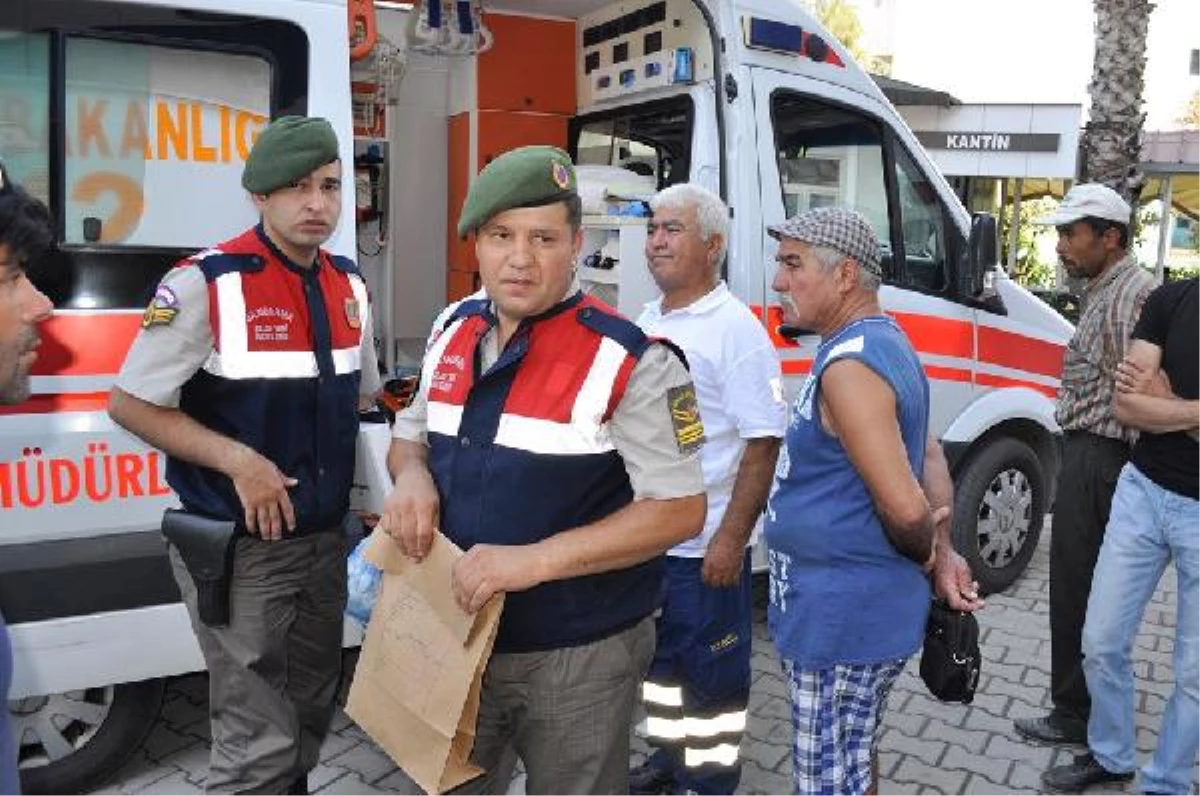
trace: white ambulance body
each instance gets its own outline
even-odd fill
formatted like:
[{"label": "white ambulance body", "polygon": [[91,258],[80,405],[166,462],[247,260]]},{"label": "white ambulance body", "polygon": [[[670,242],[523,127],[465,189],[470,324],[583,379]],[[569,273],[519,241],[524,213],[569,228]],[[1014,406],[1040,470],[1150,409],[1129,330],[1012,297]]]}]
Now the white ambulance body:
[{"label": "white ambulance body", "polygon": [[[775,339],[792,387],[808,372],[816,340],[778,336],[779,302],[770,289],[775,245],[763,228],[803,209],[834,203],[855,207],[871,218],[887,254],[884,304],[909,333],[931,379],[933,429],[948,453],[957,481],[956,543],[991,590],[1019,576],[1031,554],[1051,499],[1056,458],[1053,400],[1070,325],[997,269],[994,221],[971,219],[877,86],[796,2],[687,0],[496,0],[487,4],[494,49],[481,56],[413,54],[387,114],[382,214],[354,229],[355,193],[345,190],[343,222],[330,248],[361,260],[373,287],[387,361],[416,355],[436,311],[474,286],[470,251],[450,235],[466,184],[490,156],[521,143],[559,143],[576,156],[592,214],[585,219],[584,286],[634,315],[654,293],[640,258],[645,224],[615,198],[689,178],[720,192],[734,211],[727,279],[734,292],[761,315]],[[239,187],[240,168],[255,134],[270,116],[291,112],[328,117],[339,131],[348,175],[354,156],[345,0],[7,0],[0,8],[0,160],[55,213],[59,250],[38,280],[60,308],[45,328],[30,401],[0,411],[0,605],[10,625],[16,664],[9,712],[18,729],[27,791],[71,792],[96,787],[136,746],[157,715],[164,677],[204,668],[169,572],[158,530],[161,511],[176,502],[163,477],[164,457],[112,425],[104,409],[109,389],[158,279],[175,260],[254,223],[253,209]],[[392,37],[407,26],[408,11],[379,10],[379,29]],[[390,229],[380,257],[363,250],[364,227]],[[543,89],[564,73],[569,85],[541,104]],[[545,34],[566,46],[539,48]]]}]

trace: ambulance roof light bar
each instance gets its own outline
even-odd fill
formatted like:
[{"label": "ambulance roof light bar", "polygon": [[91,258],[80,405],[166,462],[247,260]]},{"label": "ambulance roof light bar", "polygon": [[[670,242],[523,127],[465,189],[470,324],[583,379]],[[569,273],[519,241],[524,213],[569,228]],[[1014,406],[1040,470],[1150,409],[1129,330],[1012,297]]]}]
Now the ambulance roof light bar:
[{"label": "ambulance roof light bar", "polygon": [[803,31],[801,26],[760,18],[747,16],[742,18],[745,45],[750,48],[802,56],[818,63],[825,63],[844,68],[844,63],[837,54],[822,37]]}]

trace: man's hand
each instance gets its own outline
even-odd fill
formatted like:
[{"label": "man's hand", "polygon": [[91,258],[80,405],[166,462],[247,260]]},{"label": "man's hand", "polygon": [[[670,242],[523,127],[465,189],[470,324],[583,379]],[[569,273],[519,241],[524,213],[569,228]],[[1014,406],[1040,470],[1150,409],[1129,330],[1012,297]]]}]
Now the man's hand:
[{"label": "man's hand", "polygon": [[1116,419],[1126,427],[1153,434],[1184,433],[1196,440],[1200,435],[1200,401],[1185,399],[1173,392],[1169,379],[1161,368],[1163,356],[1162,348],[1148,341],[1137,338],[1130,340],[1128,351],[1119,366],[1114,380],[1115,392],[1113,407]]},{"label": "man's hand", "polygon": [[452,590],[457,604],[466,612],[472,614],[480,610],[493,595],[499,592],[523,591],[541,583],[538,551],[534,545],[500,545],[476,544],[455,563],[452,574]]},{"label": "man's hand", "polygon": [[710,542],[703,560],[701,573],[703,583],[710,588],[727,588],[737,586],[739,582],[745,557],[745,546],[736,540],[732,540],[725,534],[717,533]]},{"label": "man's hand", "polygon": [[[1117,367],[1115,381],[1117,392],[1128,395],[1143,394],[1152,397],[1170,399],[1179,397],[1174,393],[1168,375],[1160,368],[1153,370],[1144,367],[1127,357]],[[1194,440],[1200,441],[1200,432],[1196,429],[1185,429],[1185,433]]]},{"label": "man's hand", "polygon": [[241,446],[231,465],[230,476],[244,511],[244,523],[249,533],[258,535],[265,541],[281,540],[285,525],[289,532],[295,530],[295,514],[287,489],[298,484],[297,480],[283,474],[274,463],[248,447]]},{"label": "man's hand", "polygon": [[985,603],[978,597],[978,584],[974,579],[966,560],[948,545],[936,544],[933,568],[933,582],[935,594],[946,601],[953,610],[971,612],[985,607]]},{"label": "man's hand", "polygon": [[158,406],[131,394],[114,385],[109,395],[109,414],[116,423],[169,456],[220,472],[231,480],[244,513],[243,522],[248,532],[269,541],[282,539],[285,530],[294,532],[296,523],[294,508],[287,490],[299,482],[280,471],[274,463],[243,443],[208,428],[175,407]]},{"label": "man's hand", "polygon": [[405,470],[396,480],[394,487],[385,499],[378,527],[390,536],[406,556],[419,562],[428,554],[439,522],[440,503],[436,487],[428,470],[422,467],[413,467]]},{"label": "man's hand", "polygon": [[1169,380],[1165,372],[1159,368],[1148,369],[1127,357],[1116,368],[1115,385],[1118,392],[1133,394],[1144,394],[1156,397],[1167,398],[1174,396]]}]

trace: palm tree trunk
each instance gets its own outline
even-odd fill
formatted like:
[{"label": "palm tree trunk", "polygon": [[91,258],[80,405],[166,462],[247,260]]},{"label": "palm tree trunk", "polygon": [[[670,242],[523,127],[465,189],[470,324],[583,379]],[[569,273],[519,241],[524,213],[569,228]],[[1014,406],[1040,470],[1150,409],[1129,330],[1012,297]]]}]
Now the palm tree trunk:
[{"label": "palm tree trunk", "polygon": [[1091,100],[1090,119],[1085,126],[1080,142],[1079,177],[1080,182],[1100,182],[1112,187],[1134,206],[1146,177],[1139,168],[1142,132],[1145,115],[1142,111],[1147,34],[1150,14],[1155,5],[1149,0],[1094,0],[1096,18],[1095,31],[1095,55],[1092,80],[1089,86]]}]

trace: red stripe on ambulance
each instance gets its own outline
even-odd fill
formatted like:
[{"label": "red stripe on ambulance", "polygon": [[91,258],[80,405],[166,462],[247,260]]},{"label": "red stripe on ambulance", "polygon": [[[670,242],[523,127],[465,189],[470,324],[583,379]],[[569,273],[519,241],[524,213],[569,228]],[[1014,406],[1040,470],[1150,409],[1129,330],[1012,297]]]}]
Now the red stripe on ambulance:
[{"label": "red stripe on ambulance", "polygon": [[1000,387],[1024,387],[1038,391],[1052,399],[1056,398],[1058,391],[1056,387],[1025,380],[987,373],[976,373],[976,383],[983,386]]},{"label": "red stripe on ambulance", "polygon": [[38,359],[32,371],[34,376],[78,376],[115,375],[119,370],[140,326],[142,316],[140,312],[130,313],[79,314],[56,314],[38,327],[42,342],[38,350]]},{"label": "red stripe on ambulance", "polygon": [[1049,342],[1001,329],[980,325],[979,330],[979,357],[982,362],[1059,379],[1061,375],[1065,345]]},{"label": "red stripe on ambulance", "polygon": [[34,395],[19,405],[0,405],[0,416],[42,414],[65,412],[86,412],[107,411],[109,393],[105,391],[88,393],[50,393]]}]

